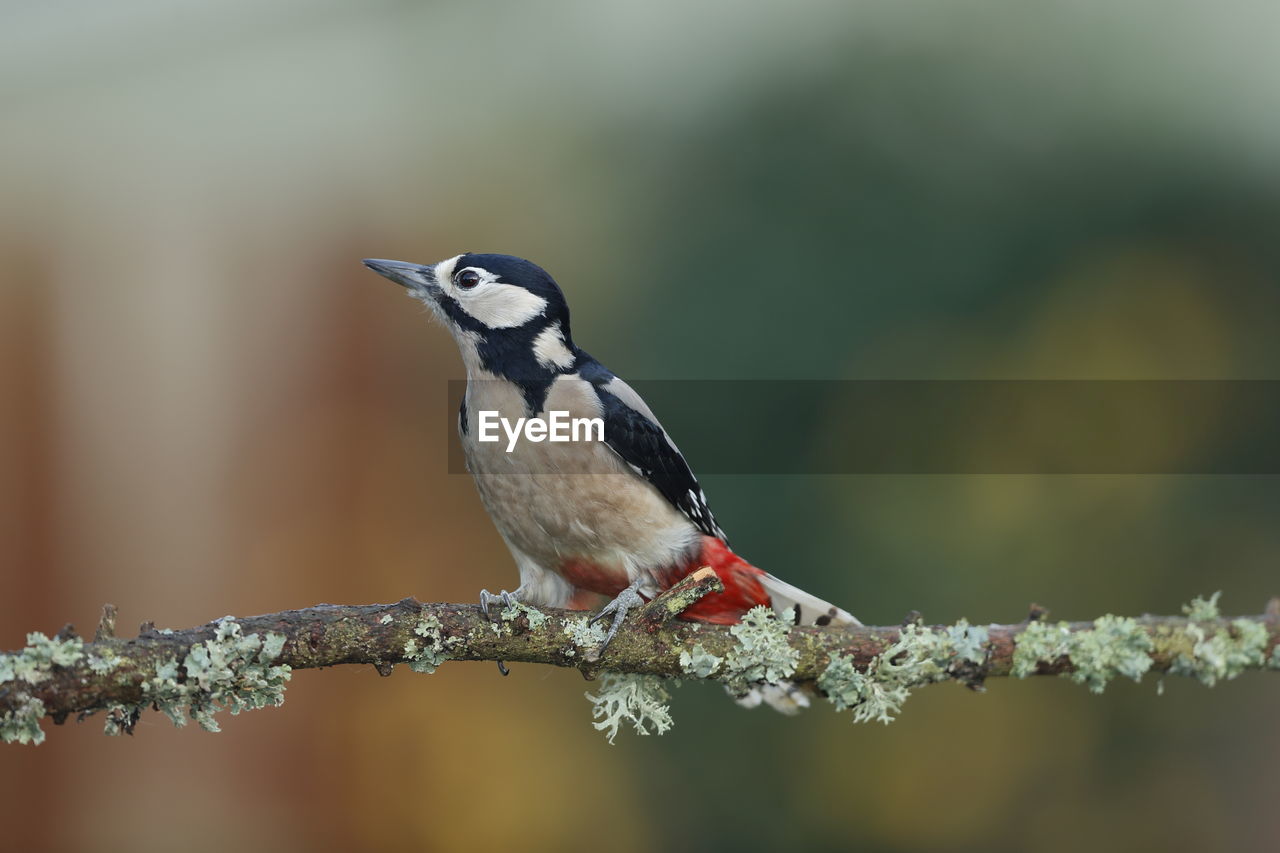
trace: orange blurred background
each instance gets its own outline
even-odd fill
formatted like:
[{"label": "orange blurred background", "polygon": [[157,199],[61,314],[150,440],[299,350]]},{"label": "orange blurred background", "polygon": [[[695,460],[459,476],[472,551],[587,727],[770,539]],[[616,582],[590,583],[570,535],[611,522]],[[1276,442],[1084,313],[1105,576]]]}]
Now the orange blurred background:
[{"label": "orange blurred background", "polygon": [[[360,267],[363,256],[428,262],[467,250],[518,253],[550,269],[571,299],[576,341],[626,378],[1275,378],[1280,342],[1277,7],[1257,3],[841,4],[450,4],[124,0],[111,4],[10,4],[0,19],[0,649],[70,621],[88,635],[104,601],[119,605],[122,631],[144,620],[175,627],[326,602],[462,600],[515,584],[515,572],[467,477],[447,474],[447,380],[463,376],[452,342],[402,292]],[[822,706],[796,719],[740,710],[706,684],[676,690],[670,735],[604,742],[575,672],[519,665],[503,680],[490,664],[448,664],[431,677],[349,668],[295,673],[284,707],[224,719],[217,735],[146,713],[133,738],[104,738],[99,719],[47,729],[45,745],[0,747],[0,816],[10,850],[639,849],[1093,850],[1274,850],[1280,679],[1256,673],[1210,691],[1189,683],[1114,684],[1102,698],[1056,679],[993,683],[983,697],[949,684],[918,691],[892,726],[856,726]],[[1064,619],[1164,611],[1221,588],[1227,613],[1256,612],[1280,589],[1280,486],[1272,476],[715,476],[703,480],[720,520],[747,558],[879,625],[917,608],[931,621],[1017,622],[1033,599]],[[805,425],[799,442],[840,440],[836,422]],[[748,431],[729,410],[704,415]]]}]

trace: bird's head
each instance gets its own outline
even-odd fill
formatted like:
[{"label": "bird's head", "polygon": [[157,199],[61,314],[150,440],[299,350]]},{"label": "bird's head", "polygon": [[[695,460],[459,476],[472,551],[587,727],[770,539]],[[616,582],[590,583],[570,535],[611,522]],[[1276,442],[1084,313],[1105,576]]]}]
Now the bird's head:
[{"label": "bird's head", "polygon": [[470,375],[478,371],[511,379],[535,378],[572,369],[577,356],[570,335],[568,306],[558,285],[545,270],[526,260],[508,255],[467,253],[430,265],[375,259],[363,260],[365,266],[409,290],[410,295],[424,302],[452,333],[459,346]]}]

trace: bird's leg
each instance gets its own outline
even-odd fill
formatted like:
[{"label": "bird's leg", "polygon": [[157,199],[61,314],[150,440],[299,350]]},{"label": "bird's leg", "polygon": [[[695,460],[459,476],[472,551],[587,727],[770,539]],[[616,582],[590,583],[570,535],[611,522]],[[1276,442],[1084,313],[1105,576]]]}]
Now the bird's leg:
[{"label": "bird's leg", "polygon": [[[489,593],[487,589],[482,589],[480,593],[480,606],[483,614],[491,621],[497,621],[490,612],[490,605],[495,602],[501,601],[504,607],[509,607],[519,599],[522,590],[518,589],[513,593],[503,590],[497,595]],[[509,671],[503,661],[496,661],[498,669],[503,676],[509,675]]]},{"label": "bird's leg", "polygon": [[638,590],[642,584],[642,580],[638,579],[624,589],[597,614],[589,620],[588,624],[592,624],[613,613],[613,619],[609,630],[604,642],[600,648],[600,652],[604,651],[612,640],[631,608],[644,603],[645,599],[639,594]]}]

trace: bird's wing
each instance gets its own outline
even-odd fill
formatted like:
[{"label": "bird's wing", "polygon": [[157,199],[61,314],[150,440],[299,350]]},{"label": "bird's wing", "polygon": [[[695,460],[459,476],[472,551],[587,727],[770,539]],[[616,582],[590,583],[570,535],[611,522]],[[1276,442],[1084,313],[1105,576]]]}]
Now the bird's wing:
[{"label": "bird's wing", "polygon": [[597,362],[581,369],[578,374],[593,385],[601,403],[604,423],[604,442],[634,471],[651,484],[701,531],[727,542],[712,514],[703,491],[684,457],[640,396],[628,385]]}]

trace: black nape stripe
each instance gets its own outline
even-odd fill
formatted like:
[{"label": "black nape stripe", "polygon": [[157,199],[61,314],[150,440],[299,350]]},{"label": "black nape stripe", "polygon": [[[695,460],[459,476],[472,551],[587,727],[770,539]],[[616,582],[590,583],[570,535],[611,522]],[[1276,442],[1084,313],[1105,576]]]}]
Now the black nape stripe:
[{"label": "black nape stripe", "polygon": [[477,353],[485,370],[520,387],[530,416],[542,411],[551,385],[559,375],[569,372],[553,365],[548,366],[538,361],[534,353],[534,342],[538,335],[548,327],[549,323],[543,315],[522,326],[481,337],[477,345]]}]

